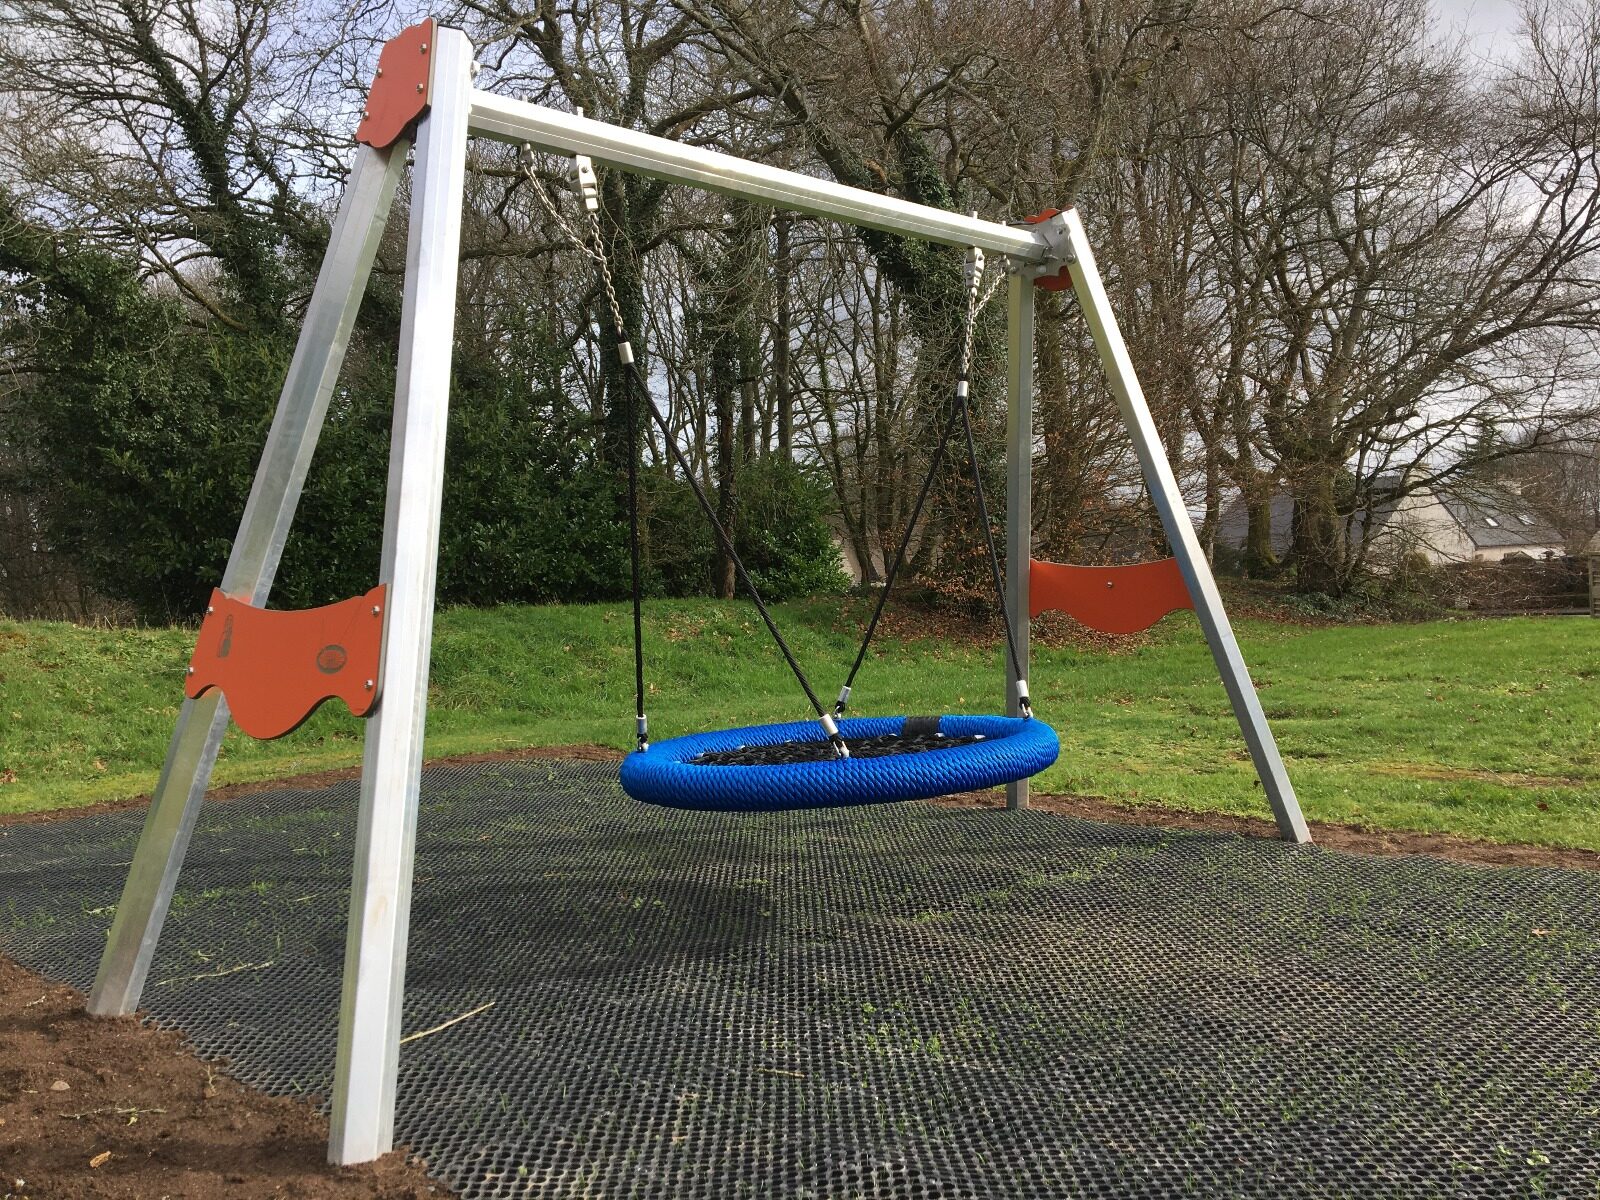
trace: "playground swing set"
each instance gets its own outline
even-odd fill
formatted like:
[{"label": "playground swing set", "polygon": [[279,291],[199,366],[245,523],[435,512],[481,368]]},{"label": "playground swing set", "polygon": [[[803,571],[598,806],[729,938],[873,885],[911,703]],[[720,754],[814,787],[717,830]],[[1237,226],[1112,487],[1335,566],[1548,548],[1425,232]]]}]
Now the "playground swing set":
[{"label": "playground swing set", "polygon": [[[370,721],[365,740],[333,1093],[329,1160],[366,1162],[391,1149],[444,470],[450,365],[468,139],[476,135],[522,146],[526,178],[560,228],[571,229],[533,169],[534,149],[570,156],[588,233],[572,236],[593,262],[608,300],[635,443],[642,416],[656,424],[808,702],[814,719],[648,741],[639,573],[637,443],[629,473],[637,748],[622,763],[621,785],[635,799],[678,808],[743,811],[814,808],[919,798],[1005,784],[1009,809],[1027,806],[1028,779],[1057,758],[1058,736],[1032,709],[1027,683],[1030,617],[1054,608],[1107,633],[1133,632],[1182,607],[1196,612],[1283,838],[1300,843],[1311,839],[1144,398],[1076,211],[1049,211],[1015,224],[991,222],[833,183],[478,90],[467,36],[429,18],[385,44],[356,139],[359,146],[229,562],[203,618],[178,720],[88,1003],[91,1013],[117,1016],[135,1011],[229,716],[251,737],[282,737],[333,696]],[[615,300],[600,232],[594,161],[795,211],[966,249],[966,290],[960,374],[929,468],[851,670],[832,707],[825,708],[774,622],[653,400]],[[415,151],[380,583],[361,597],[297,613],[264,608],[399,179]],[[850,695],[932,485],[959,428],[1005,629],[1006,714],[846,718]],[[1175,557],[1125,566],[1089,567],[1030,559],[1034,287],[1071,291],[1093,337]],[[994,541],[967,404],[977,313],[1003,282],[1007,291],[1007,533],[1004,565]],[[985,255],[1001,255],[1006,269],[985,289]]]}]

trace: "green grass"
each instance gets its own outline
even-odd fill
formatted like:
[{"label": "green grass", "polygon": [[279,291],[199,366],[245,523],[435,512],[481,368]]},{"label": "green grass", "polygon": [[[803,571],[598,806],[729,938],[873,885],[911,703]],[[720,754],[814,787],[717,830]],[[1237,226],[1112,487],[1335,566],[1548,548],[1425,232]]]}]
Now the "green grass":
[{"label": "green grass", "polygon": [[[1241,621],[1239,638],[1310,819],[1600,850],[1600,622],[1571,618],[1312,627]],[[1037,782],[1041,788],[1187,809],[1263,815],[1267,809],[1193,616],[1181,613],[1115,651],[1036,647],[1031,683],[1038,712],[1062,734],[1062,759]],[[192,630],[95,630],[55,623],[0,623],[0,805],[0,812],[48,809],[136,795],[152,788],[177,709]],[[631,646],[625,605],[450,610],[439,615],[434,647],[427,753],[440,755],[518,746],[597,742],[624,750],[631,735]],[[804,716],[803,701],[751,609],[742,603],[654,602],[646,608],[652,732],[658,739],[696,730]],[[926,639],[882,643],[863,670],[854,697],[858,712],[992,711],[999,701],[1000,645]],[[257,744],[234,732],[223,746],[216,781],[234,783],[353,764],[359,760],[361,725],[334,702],[286,740]],[[821,693],[831,698],[854,649],[856,623],[839,617],[837,603],[781,605],[779,618]]]}]

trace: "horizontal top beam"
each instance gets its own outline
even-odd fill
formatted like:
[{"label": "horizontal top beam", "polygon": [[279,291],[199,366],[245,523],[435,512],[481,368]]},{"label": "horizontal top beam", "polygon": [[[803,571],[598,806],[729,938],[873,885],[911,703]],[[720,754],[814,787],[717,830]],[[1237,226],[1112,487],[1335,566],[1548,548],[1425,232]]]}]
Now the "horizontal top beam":
[{"label": "horizontal top beam", "polygon": [[506,142],[523,143],[568,154],[582,154],[638,173],[768,203],[778,207],[935,242],[964,247],[977,246],[987,252],[1007,255],[1033,265],[1050,260],[1050,244],[1042,232],[978,219],[775,167],[474,89],[468,128],[474,133]]}]

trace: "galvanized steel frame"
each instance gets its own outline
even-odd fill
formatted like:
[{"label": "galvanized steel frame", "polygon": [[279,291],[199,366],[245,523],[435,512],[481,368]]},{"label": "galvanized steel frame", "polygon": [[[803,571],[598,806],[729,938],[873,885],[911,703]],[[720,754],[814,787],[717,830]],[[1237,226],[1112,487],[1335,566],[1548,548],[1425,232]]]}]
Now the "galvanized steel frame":
[{"label": "galvanized steel frame", "polygon": [[[435,584],[457,272],[468,140],[475,135],[592,157],[616,167],[875,229],[1008,257],[1007,598],[1025,674],[1028,662],[1033,406],[1034,277],[1067,262],[1074,287],[1283,837],[1300,843],[1311,840],[1119,330],[1075,210],[1039,224],[1014,227],[919,205],[472,89],[471,45],[458,30],[437,27],[428,113],[418,127],[381,576],[390,592],[383,651],[383,698],[367,732],[335,1075],[329,1159],[340,1164],[371,1160],[391,1147]],[[221,587],[260,605],[267,599],[408,150],[405,138],[383,151],[360,146]],[[229,715],[215,691],[182,707],[89,1002],[93,1014],[125,1014],[135,1010]],[[1029,788],[1025,780],[1007,788],[1008,808],[1026,807]],[[1010,664],[1006,668],[1007,713],[1020,711]]]}]

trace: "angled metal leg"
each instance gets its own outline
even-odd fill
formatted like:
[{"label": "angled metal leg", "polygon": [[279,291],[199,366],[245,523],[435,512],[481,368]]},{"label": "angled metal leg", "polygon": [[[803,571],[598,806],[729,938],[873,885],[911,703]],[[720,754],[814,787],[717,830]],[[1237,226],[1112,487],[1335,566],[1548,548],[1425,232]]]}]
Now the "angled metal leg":
[{"label": "angled metal leg", "polygon": [[469,113],[471,47],[462,32],[438,28],[432,68],[431,108],[418,130],[381,576],[389,591],[383,651],[384,690],[379,710],[367,728],[334,1082],[329,1159],[340,1164],[368,1161],[391,1149],[434,600]]},{"label": "angled metal leg", "polygon": [[1304,844],[1312,839],[1240,650],[1113,313],[1078,214],[1071,209],[1057,217],[1067,253],[1072,284],[1138,453],[1148,488],[1160,514],[1260,780],[1270,802],[1282,838]]},{"label": "angled metal leg", "polygon": [[[1031,499],[1032,489],[1034,316],[1034,288],[1031,272],[1015,270],[1008,281],[1007,546],[1006,601],[1017,644],[1017,655],[1024,674],[1029,670],[1030,640],[1030,603],[1029,599],[1032,521]],[[1023,779],[1007,784],[1007,809],[1026,809],[1029,797],[1029,780]],[[1007,715],[1020,716],[1015,673],[1008,657],[1005,669]]]},{"label": "angled metal leg", "polygon": [[[222,590],[260,604],[270,590],[405,159],[408,145],[401,143],[383,152],[359,148],[222,583]],[[214,692],[183,703],[87,1007],[95,1015],[123,1015],[135,1011],[192,831],[229,718],[226,703]]]}]

